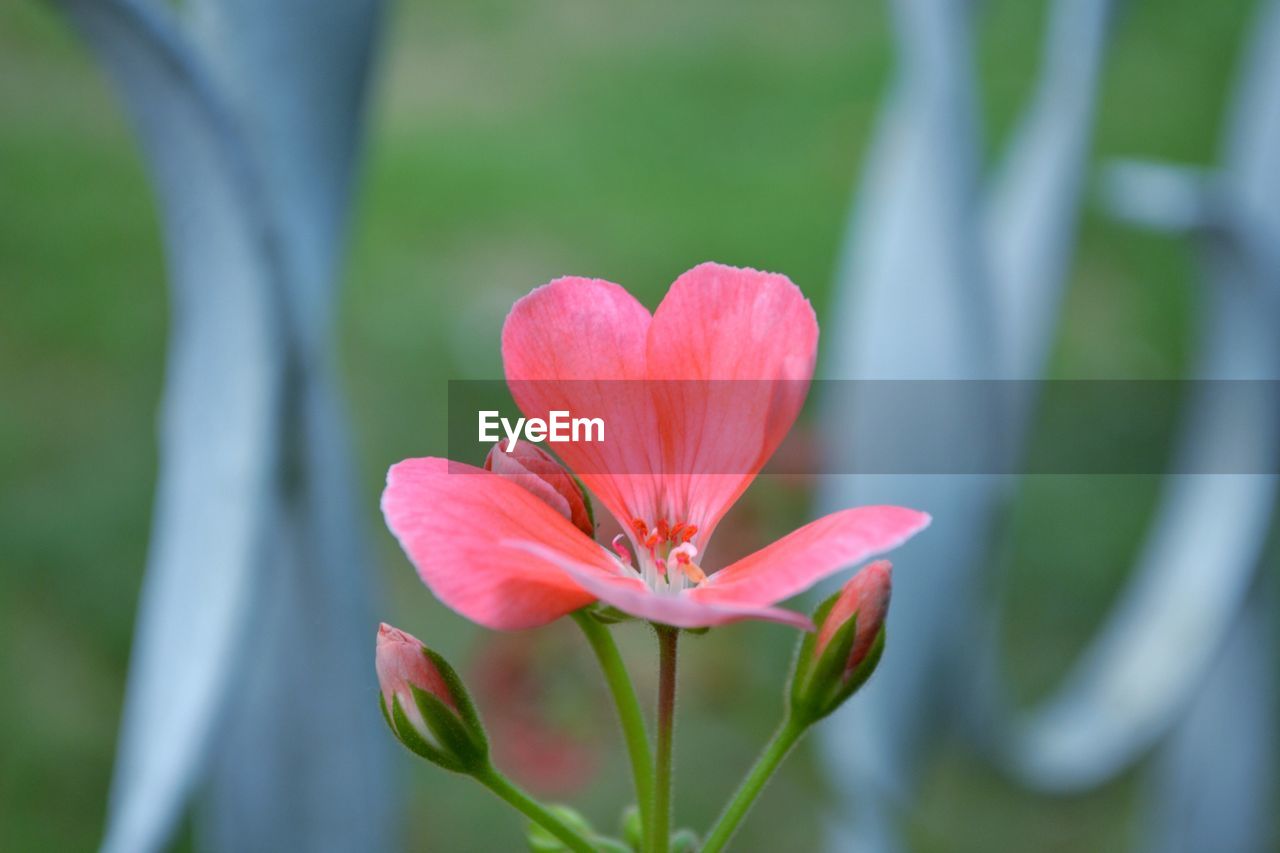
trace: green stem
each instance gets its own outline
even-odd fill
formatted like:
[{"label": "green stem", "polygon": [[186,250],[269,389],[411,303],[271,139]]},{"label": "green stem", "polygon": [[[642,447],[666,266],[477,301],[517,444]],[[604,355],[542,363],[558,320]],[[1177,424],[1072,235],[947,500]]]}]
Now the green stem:
[{"label": "green stem", "polygon": [[654,853],[668,853],[670,842],[672,767],[672,746],[675,702],[678,629],[655,625],[659,641],[660,659],[658,704],[657,713],[657,735],[655,791],[650,848]]},{"label": "green stem", "polygon": [[653,763],[641,708],[633,686],[609,629],[585,611],[578,611],[572,614],[594,651],[613,697],[630,760],[641,823],[647,833],[653,802]]},{"label": "green stem", "polygon": [[490,765],[484,769],[475,773],[474,778],[492,791],[498,796],[558,838],[571,850],[581,853],[596,853],[592,844],[541,804],[526,794],[498,771]]},{"label": "green stem", "polygon": [[706,840],[700,849],[700,853],[717,853],[727,844],[767,782],[805,730],[805,726],[797,723],[788,715],[765,748],[750,772],[709,833]]}]

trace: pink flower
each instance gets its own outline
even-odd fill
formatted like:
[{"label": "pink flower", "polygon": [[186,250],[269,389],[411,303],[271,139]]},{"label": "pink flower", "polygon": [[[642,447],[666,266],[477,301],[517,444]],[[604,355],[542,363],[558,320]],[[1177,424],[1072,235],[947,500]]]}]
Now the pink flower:
[{"label": "pink flower", "polygon": [[833,513],[712,574],[703,567],[713,530],[786,435],[802,406],[814,365],[819,330],[812,307],[786,276],[704,263],[679,277],[653,315],[620,286],[597,279],[561,278],[535,290],[514,305],[501,335],[505,370],[515,402],[529,419],[560,410],[602,418],[607,441],[557,444],[558,454],[627,531],[611,548],[602,547],[562,513],[510,478],[439,458],[409,459],[391,467],[381,505],[388,523],[432,593],[466,617],[494,629],[516,629],[541,625],[599,599],[639,618],[688,629],[759,618],[811,629],[809,617],[774,606],[837,571],[900,545],[930,522],[926,513],[893,506],[860,507]]},{"label": "pink flower", "polygon": [[818,630],[814,651],[814,657],[820,657],[836,633],[856,614],[853,642],[844,669],[845,674],[851,673],[864,661],[884,623],[889,603],[891,590],[891,564],[884,559],[870,564],[856,574],[845,584]]},{"label": "pink flower", "polygon": [[387,712],[391,715],[395,698],[399,698],[401,708],[419,736],[426,740],[434,739],[410,689],[411,685],[439,699],[452,709],[457,710],[458,706],[443,676],[426,655],[424,646],[416,637],[382,622],[378,630],[375,662],[377,675]]}]

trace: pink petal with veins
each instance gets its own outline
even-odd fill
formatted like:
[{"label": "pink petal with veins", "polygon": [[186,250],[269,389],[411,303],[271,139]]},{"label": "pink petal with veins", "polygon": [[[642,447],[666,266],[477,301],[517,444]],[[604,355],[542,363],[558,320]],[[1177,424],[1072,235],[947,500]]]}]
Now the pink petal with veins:
[{"label": "pink petal with veins", "polygon": [[867,506],[836,512],[808,524],[711,576],[708,582],[692,592],[692,596],[702,601],[753,606],[769,606],[803,592],[819,581],[839,571],[897,547],[929,524],[931,519],[926,513],[894,506]]},{"label": "pink petal with veins", "polygon": [[514,537],[535,541],[600,572],[611,572],[614,561],[565,517],[519,484],[485,470],[439,458],[408,459],[390,468],[382,502],[384,517],[425,584],[443,603],[485,627],[507,630],[539,626],[592,602],[595,596],[561,571],[521,550],[502,546],[497,540]]}]

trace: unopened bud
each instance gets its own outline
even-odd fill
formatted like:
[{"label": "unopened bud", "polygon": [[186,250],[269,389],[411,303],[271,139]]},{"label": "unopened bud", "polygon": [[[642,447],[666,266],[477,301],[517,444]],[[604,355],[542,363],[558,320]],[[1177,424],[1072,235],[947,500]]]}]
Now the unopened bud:
[{"label": "unopened bud", "polygon": [[807,635],[801,645],[792,681],[791,698],[793,712],[807,722],[813,722],[833,712],[867,680],[878,663],[884,644],[884,624],[891,593],[891,564],[887,561],[877,561],[867,566],[849,580],[841,590],[823,603],[814,614],[817,633]]},{"label": "unopened bud", "polygon": [[384,716],[394,735],[410,750],[439,765],[458,772],[473,772],[487,764],[487,739],[469,697],[456,673],[442,657],[426,648],[416,637],[382,622],[378,630],[376,650],[376,669],[381,691],[380,702]]},{"label": "unopened bud", "polygon": [[549,454],[536,445],[526,441],[517,441],[509,452],[504,442],[499,442],[492,447],[484,462],[484,468],[519,484],[552,507],[590,537],[595,536],[595,527],[590,500],[578,481]]}]

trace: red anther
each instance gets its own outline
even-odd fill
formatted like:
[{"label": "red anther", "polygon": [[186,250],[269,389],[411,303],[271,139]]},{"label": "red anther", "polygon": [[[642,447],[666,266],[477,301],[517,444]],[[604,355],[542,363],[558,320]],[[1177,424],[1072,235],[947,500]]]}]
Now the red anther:
[{"label": "red anther", "polygon": [[644,546],[651,551],[655,549],[657,545],[664,541],[656,532],[647,537],[644,542]]},{"label": "red anther", "polygon": [[676,551],[672,554],[676,559],[676,561],[682,565],[686,565],[690,563],[691,559],[688,553],[683,551]]},{"label": "red anther", "polygon": [[632,527],[641,538],[648,536],[648,528],[645,522],[639,518],[634,518],[631,523]]},{"label": "red anther", "polygon": [[696,525],[690,525],[682,532],[682,541],[688,543],[698,530]]},{"label": "red anther", "polygon": [[667,521],[664,519],[659,519],[656,526],[656,530],[660,541],[666,541],[671,538]]},{"label": "red anther", "polygon": [[678,522],[670,528],[669,534],[668,538],[672,541],[679,541],[681,533],[686,526],[685,522]]}]

